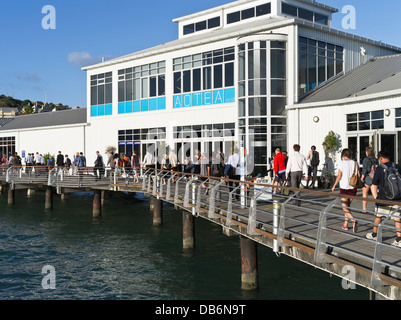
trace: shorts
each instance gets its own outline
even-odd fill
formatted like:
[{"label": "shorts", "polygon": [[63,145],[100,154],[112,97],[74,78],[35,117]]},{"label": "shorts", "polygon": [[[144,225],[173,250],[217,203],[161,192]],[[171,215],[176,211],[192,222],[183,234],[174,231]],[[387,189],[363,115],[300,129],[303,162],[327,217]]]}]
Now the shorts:
[{"label": "shorts", "polygon": [[356,196],[357,191],[356,187],[355,189],[340,189],[340,194],[345,195]]},{"label": "shorts", "polygon": [[392,214],[391,220],[392,219],[394,219],[396,217],[400,217],[400,212],[401,208],[398,206],[376,206],[375,213],[376,211],[376,217],[384,217],[389,215]]},{"label": "shorts", "polygon": [[285,182],[286,180],[286,173],[284,172],[280,172],[282,173],[278,173],[275,177],[276,182],[280,183],[281,182]]},{"label": "shorts", "polygon": [[364,184],[367,186],[371,186],[373,181],[373,180],[370,176],[366,176],[364,180]]}]

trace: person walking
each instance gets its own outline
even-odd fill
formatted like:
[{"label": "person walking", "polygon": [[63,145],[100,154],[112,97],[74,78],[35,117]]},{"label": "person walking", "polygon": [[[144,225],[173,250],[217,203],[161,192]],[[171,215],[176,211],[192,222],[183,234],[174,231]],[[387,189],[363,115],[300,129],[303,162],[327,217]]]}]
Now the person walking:
[{"label": "person walking", "polygon": [[54,165],[54,160],[50,154],[47,161],[47,166],[49,171],[51,171],[53,169]]},{"label": "person walking", "polygon": [[[94,163],[94,167],[95,178],[96,176],[95,180],[101,179],[104,174],[105,170],[104,167],[104,163],[102,155],[98,152],[100,151],[96,151],[96,159]],[[99,173],[99,175],[96,174]]]},{"label": "person walking", "polygon": [[[300,145],[296,144],[293,147],[294,153],[289,156],[285,173],[287,181],[290,176],[290,183],[291,187],[299,189],[302,178],[305,176],[305,179],[308,179],[308,170],[306,157],[300,153]],[[301,204],[299,193],[296,196],[297,200],[294,200],[294,204],[300,206]]]},{"label": "person walking", "polygon": [[68,175],[70,175],[70,169],[72,164],[71,160],[67,154],[65,155],[64,168],[65,170]]},{"label": "person walking", "polygon": [[56,158],[56,165],[58,169],[63,169],[64,165],[64,157],[61,153],[61,151],[58,151],[58,154]]},{"label": "person walking", "polygon": [[[274,161],[274,185],[277,186],[281,186],[286,180],[286,156],[281,153],[281,149],[280,148],[276,148],[275,152]],[[276,193],[277,187],[275,187],[273,193]]]},{"label": "person walking", "polygon": [[[316,151],[316,147],[314,146],[312,146],[310,151],[308,153],[306,160],[310,160],[311,173],[310,171],[310,173],[312,177],[312,188],[314,189],[317,176],[318,167],[320,163],[319,154],[320,153]],[[308,187],[309,183],[310,175],[308,174],[307,185]]]},{"label": "person walking", "polygon": [[140,158],[137,154],[135,150],[134,149],[133,154],[131,157],[131,167],[133,168],[134,172],[134,183],[139,183],[139,179],[140,163]]},{"label": "person walking", "polygon": [[[227,174],[230,180],[228,184],[229,184],[229,189],[231,193],[234,189],[234,185],[236,189],[236,193],[234,196],[233,200],[234,200],[238,201],[240,197],[240,188],[238,188],[240,182],[236,182],[240,179],[239,173],[238,175],[237,169],[239,164],[239,150],[240,149],[236,148],[234,150],[234,154],[229,157],[225,168],[225,176],[227,176]],[[231,180],[236,180],[235,182]]]},{"label": "person walking", "polygon": [[[357,192],[356,188],[350,185],[350,179],[354,173],[360,176],[359,167],[357,162],[352,159],[352,155],[350,149],[347,148],[342,150],[341,157],[342,161],[340,163],[338,169],[338,175],[336,180],[332,188],[333,193],[338,183],[340,187],[340,194],[346,196],[355,196]],[[342,205],[345,218],[344,223],[342,227],[343,230],[348,230],[348,224],[350,219],[352,220],[352,224],[353,232],[356,233],[357,231],[357,222],[354,218],[349,208],[353,200],[344,196],[341,200]]]},{"label": "person walking", "polygon": [[[369,191],[371,187],[376,167],[380,164],[377,158],[375,158],[374,149],[371,147],[367,147],[365,153],[366,151],[366,158],[364,158],[363,162],[363,166],[361,174],[361,179],[364,183],[364,186],[362,190],[364,199],[365,198],[369,197],[368,196]],[[362,201],[362,212],[366,214],[367,208],[367,201]]]},{"label": "person walking", "polygon": [[[373,232],[366,234],[366,238],[373,240],[377,239],[378,226],[381,222],[383,218],[390,215],[394,222],[396,230],[396,239],[392,242],[392,246],[401,247],[401,231],[400,206],[396,205],[393,206],[379,203],[376,203],[376,210],[373,229]],[[379,166],[376,168],[374,176],[372,180],[371,189],[372,194],[375,199],[380,200],[390,200],[387,196],[385,192],[385,172],[388,168],[393,167],[400,172],[400,167],[391,162],[389,154],[385,151],[379,151],[378,156]],[[401,206],[401,201],[399,200],[396,202],[400,202]]]},{"label": "person walking", "polygon": [[26,171],[29,175],[32,171],[33,159],[33,155],[32,157],[31,153],[28,153],[26,159]]}]

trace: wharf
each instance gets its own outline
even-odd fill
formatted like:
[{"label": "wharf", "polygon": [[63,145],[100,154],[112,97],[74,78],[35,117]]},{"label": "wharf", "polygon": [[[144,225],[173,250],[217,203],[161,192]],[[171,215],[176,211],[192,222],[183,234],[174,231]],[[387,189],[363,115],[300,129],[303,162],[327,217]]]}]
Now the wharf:
[{"label": "wharf", "polygon": [[[358,231],[353,234],[352,229],[345,231],[341,229],[344,221],[344,215],[339,194],[326,190],[319,191],[304,189],[281,188],[290,191],[290,195],[272,194],[271,186],[257,183],[204,177],[197,175],[174,173],[151,169],[141,172],[138,183],[134,183],[133,175],[117,173],[109,169],[99,175],[97,168],[86,168],[80,172],[58,170],[29,172],[26,167],[5,169],[0,176],[2,190],[8,189],[9,204],[13,204],[15,200],[14,189],[24,189],[31,190],[42,188],[46,190],[45,208],[52,208],[51,199],[54,191],[62,196],[72,192],[83,191],[94,191],[93,215],[101,215],[101,206],[105,195],[115,192],[134,192],[143,193],[150,198],[150,203],[154,224],[162,224],[162,201],[172,204],[183,213],[183,248],[193,248],[195,243],[194,226],[196,218],[203,218],[222,227],[222,232],[228,236],[239,236],[241,243],[242,265],[242,288],[247,291],[257,288],[257,244],[269,247],[278,255],[284,254],[341,278],[350,286],[356,284],[365,287],[375,294],[376,299],[401,299],[401,249],[390,245],[395,237],[394,223],[389,216],[380,223],[377,240],[368,240],[365,236],[373,227],[375,201],[371,198],[353,197],[351,211],[358,223]],[[302,205],[293,204],[294,195],[300,195]],[[367,213],[362,212],[362,200],[368,201]],[[239,200],[234,199],[239,192]]]}]

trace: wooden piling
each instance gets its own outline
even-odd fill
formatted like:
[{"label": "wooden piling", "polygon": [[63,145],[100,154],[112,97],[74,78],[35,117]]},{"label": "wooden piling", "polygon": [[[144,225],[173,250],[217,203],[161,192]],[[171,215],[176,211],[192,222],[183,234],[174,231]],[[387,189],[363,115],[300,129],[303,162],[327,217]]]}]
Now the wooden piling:
[{"label": "wooden piling", "polygon": [[241,288],[244,290],[254,290],[258,288],[258,268],[257,247],[257,243],[254,241],[246,237],[240,236],[241,252],[241,263],[242,267],[241,282],[242,283]]},{"label": "wooden piling", "polygon": [[48,210],[52,209],[53,207],[53,188],[49,186],[46,188],[45,195],[45,209]]},{"label": "wooden piling", "polygon": [[191,212],[189,212],[184,210],[182,211],[183,225],[183,248],[186,249],[191,249],[195,247],[195,242],[194,221],[194,217]]},{"label": "wooden piling", "polygon": [[15,191],[10,184],[9,186],[8,184],[8,204],[11,205],[15,204]]},{"label": "wooden piling", "polygon": [[101,191],[99,190],[94,190],[93,207],[93,216],[96,217],[101,216]]},{"label": "wooden piling", "polygon": [[154,203],[156,198],[154,196],[150,195],[149,198],[149,209],[152,213],[154,210]]},{"label": "wooden piling", "polygon": [[154,226],[161,225],[162,225],[162,221],[163,205],[162,200],[157,198],[153,197],[153,224]]}]

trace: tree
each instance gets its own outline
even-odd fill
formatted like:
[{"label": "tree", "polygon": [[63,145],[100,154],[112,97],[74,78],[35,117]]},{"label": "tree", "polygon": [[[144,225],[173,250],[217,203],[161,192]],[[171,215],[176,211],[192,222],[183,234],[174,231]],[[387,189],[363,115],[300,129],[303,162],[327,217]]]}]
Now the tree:
[{"label": "tree", "polygon": [[339,135],[332,131],[329,131],[329,132],[325,138],[322,145],[325,153],[326,159],[326,165],[329,170],[334,170],[335,156],[336,152],[341,148],[341,141]]}]

